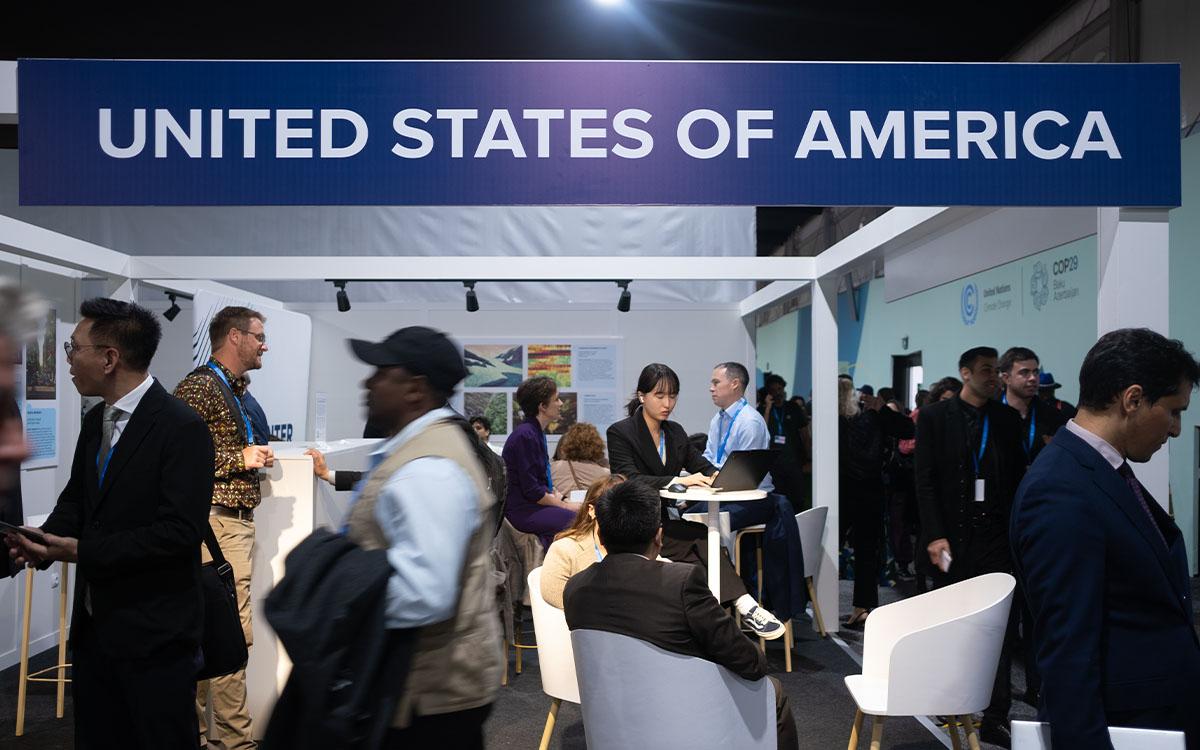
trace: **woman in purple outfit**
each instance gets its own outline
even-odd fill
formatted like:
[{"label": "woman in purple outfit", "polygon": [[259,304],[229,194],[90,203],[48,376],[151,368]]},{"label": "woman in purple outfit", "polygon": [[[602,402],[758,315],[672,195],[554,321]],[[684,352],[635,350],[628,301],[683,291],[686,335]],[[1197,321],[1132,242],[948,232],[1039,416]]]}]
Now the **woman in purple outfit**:
[{"label": "woman in purple outfit", "polygon": [[517,530],[539,536],[544,548],[549,547],[555,535],[570,525],[579,507],[565,501],[562,493],[554,490],[545,430],[547,425],[558,419],[562,405],[556,383],[549,377],[539,376],[528,379],[518,387],[514,396],[524,415],[524,421],[515,427],[505,443],[502,454],[507,470],[507,497],[504,515]]}]

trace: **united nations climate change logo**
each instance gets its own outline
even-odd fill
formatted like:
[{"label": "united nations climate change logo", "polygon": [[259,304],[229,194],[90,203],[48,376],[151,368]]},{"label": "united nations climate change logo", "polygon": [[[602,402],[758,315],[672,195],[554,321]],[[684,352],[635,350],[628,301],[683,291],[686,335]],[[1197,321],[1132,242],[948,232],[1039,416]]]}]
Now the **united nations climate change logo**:
[{"label": "united nations climate change logo", "polygon": [[1036,261],[1033,267],[1033,271],[1030,278],[1030,292],[1033,304],[1037,310],[1041,310],[1047,302],[1049,297],[1049,274],[1046,266],[1043,261]]},{"label": "united nations climate change logo", "polygon": [[963,288],[961,296],[961,314],[964,325],[974,325],[977,319],[979,310],[979,292],[977,286],[973,283],[968,283]]}]

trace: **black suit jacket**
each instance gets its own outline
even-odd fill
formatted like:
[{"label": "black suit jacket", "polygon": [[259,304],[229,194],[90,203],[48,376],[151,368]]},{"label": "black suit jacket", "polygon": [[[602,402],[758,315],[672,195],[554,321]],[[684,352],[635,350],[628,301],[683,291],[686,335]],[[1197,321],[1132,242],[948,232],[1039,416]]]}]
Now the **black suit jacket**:
[{"label": "black suit jacket", "polygon": [[[950,541],[952,555],[966,543],[969,515],[974,503],[974,460],[970,452],[979,448],[969,438],[960,397],[932,403],[920,410],[917,424],[915,458],[916,488],[923,547],[935,539],[946,538]],[[990,422],[988,443],[983,462],[991,462],[990,470],[995,478],[988,494],[996,499],[994,506],[1006,522],[1017,487],[1023,476],[1027,460],[1020,441],[1022,425],[1018,411],[996,401],[989,401],[983,409]]]},{"label": "black suit jacket", "polygon": [[[87,620],[94,629],[98,646],[113,658],[148,658],[167,648],[197,649],[200,641],[203,609],[200,585],[200,546],[209,511],[214,479],[214,450],[206,424],[188,405],[173,397],[156,380],[140,401],[120,436],[100,487],[97,459],[101,438],[102,403],[86,414],[75,452],[70,478],[42,529],[52,534],[78,538],[78,575],[75,592],[72,634]],[[92,615],[84,607],[84,591],[91,587]]]},{"label": "black suit jacket", "polygon": [[565,616],[570,629],[594,629],[638,638],[671,652],[705,659],[721,665],[744,679],[757,680],[768,674],[765,657],[720,605],[708,589],[703,568],[695,565],[648,560],[640,555],[616,553],[569,578],[564,591]]},{"label": "black suit jacket", "polygon": [[1128,484],[1096,450],[1066,428],[1060,430],[1034,463],[1019,488],[1012,513],[1010,536],[1017,571],[1034,617],[1037,662],[1042,678],[1042,719],[1050,722],[1054,748],[1109,748],[1106,726],[1121,722],[1121,713],[1180,705],[1193,717],[1200,708],[1200,644],[1195,633],[1185,544],[1177,526],[1148,493],[1144,494],[1154,520],[1145,512]]},{"label": "black suit jacket", "polygon": [[709,476],[717,470],[689,441],[687,434],[682,426],[672,421],[663,421],[661,429],[665,437],[666,457],[665,465],[659,456],[659,445],[653,441],[639,406],[634,415],[612,424],[607,431],[607,439],[610,467],[613,474],[620,474],[633,481],[639,481],[658,490],[668,485],[684,469],[691,473],[699,472]]}]

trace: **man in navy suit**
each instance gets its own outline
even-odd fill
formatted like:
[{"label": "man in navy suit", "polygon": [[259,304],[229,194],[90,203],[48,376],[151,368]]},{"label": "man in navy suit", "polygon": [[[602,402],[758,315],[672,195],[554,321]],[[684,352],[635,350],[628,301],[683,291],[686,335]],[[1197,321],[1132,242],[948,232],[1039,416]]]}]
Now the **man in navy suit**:
[{"label": "man in navy suit", "polygon": [[1171,437],[1179,436],[1181,416],[1200,377],[1200,366],[1182,344],[1146,329],[1123,329],[1104,335],[1089,352],[1080,370],[1080,409],[1035,461],[1019,487],[1011,517],[1010,535],[1017,570],[1034,616],[1037,663],[1043,678],[1040,718],[1050,723],[1054,750],[1111,748],[1107,726],[1123,726],[1186,731],[1188,748],[1200,748],[1200,643],[1195,632],[1186,553],[1179,527],[1134,476],[1129,462],[1144,463]]}]

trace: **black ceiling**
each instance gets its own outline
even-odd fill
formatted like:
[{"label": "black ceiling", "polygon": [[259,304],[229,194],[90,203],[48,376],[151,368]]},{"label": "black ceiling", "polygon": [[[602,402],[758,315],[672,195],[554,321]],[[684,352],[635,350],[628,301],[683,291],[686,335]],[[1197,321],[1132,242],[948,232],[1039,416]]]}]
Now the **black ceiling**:
[{"label": "black ceiling", "polygon": [[119,4],[102,4],[103,11],[56,7],[51,12],[7,16],[0,29],[0,59],[35,57],[386,59],[665,59],[980,61],[999,59],[1069,3],[1059,0],[1022,1],[988,6],[982,15],[976,2],[752,2],[748,0],[626,0],[618,7],[606,7],[594,0],[445,0],[437,3],[402,3],[358,9],[349,4],[303,6],[269,4],[269,13],[249,4],[169,5],[170,10],[145,11],[123,10]]}]

